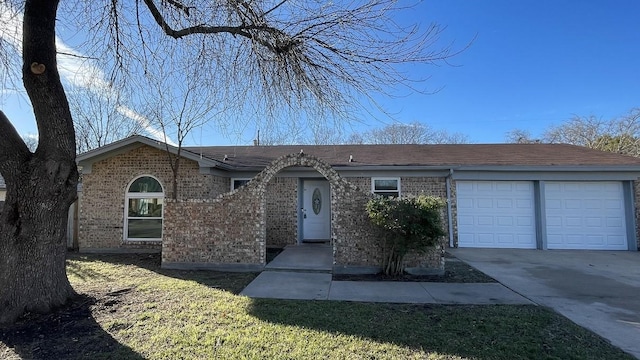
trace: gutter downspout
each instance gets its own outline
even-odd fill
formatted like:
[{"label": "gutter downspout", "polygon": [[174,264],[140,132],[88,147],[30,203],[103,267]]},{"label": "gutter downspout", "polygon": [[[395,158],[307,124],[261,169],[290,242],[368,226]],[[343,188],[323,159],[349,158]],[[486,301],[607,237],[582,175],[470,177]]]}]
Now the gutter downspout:
[{"label": "gutter downspout", "polygon": [[446,178],[446,185],[447,207],[448,225],[449,239],[449,243],[450,249],[454,247],[453,221],[452,216],[451,192],[451,180],[454,171],[450,167],[448,176]]}]

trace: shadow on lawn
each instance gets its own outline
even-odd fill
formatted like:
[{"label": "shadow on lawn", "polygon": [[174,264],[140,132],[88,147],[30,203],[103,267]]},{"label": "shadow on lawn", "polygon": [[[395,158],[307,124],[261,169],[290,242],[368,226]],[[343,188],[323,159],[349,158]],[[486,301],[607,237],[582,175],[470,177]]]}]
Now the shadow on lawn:
[{"label": "shadow on lawn", "polygon": [[332,333],[350,335],[382,343],[389,343],[419,351],[457,357],[479,359],[632,359],[627,354],[612,346],[605,340],[545,308],[532,305],[469,305],[463,306],[382,304],[343,302],[288,301],[268,299],[254,299],[249,311],[251,315],[268,322]]},{"label": "shadow on lawn", "polygon": [[[96,359],[144,359],[144,357],[117,341],[96,322],[92,314],[92,307],[96,307],[96,299],[86,296],[78,296],[64,306],[47,315],[29,314],[11,326],[0,327],[0,356],[6,356],[10,358],[17,356],[24,359],[81,359],[85,358]],[[5,345],[9,349],[2,349]],[[105,303],[100,306],[109,305]]]},{"label": "shadow on lawn", "polygon": [[[211,271],[183,270],[170,270],[161,268],[161,256],[159,253],[143,254],[88,254],[68,253],[67,259],[82,262],[94,262],[98,261],[121,265],[130,265],[145,269],[161,275],[177,279],[195,281],[203,285],[237,294],[245,288],[259,273],[235,273]],[[91,278],[100,278],[105,281],[104,275],[88,273],[86,269],[79,270],[69,262],[67,268],[67,272],[71,273],[80,278],[88,277]]]}]

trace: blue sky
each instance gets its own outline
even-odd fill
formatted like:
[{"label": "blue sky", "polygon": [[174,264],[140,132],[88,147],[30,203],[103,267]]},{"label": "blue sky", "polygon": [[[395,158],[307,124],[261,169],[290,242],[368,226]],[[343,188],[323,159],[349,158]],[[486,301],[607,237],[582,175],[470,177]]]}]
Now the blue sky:
[{"label": "blue sky", "polygon": [[561,123],[575,114],[580,116],[595,115],[607,119],[625,114],[633,107],[640,106],[640,28],[637,17],[640,12],[640,2],[633,0],[593,1],[543,0],[498,0],[484,1],[442,0],[422,3],[419,8],[421,14],[448,26],[446,36],[457,41],[460,45],[477,34],[477,37],[469,49],[451,61],[459,67],[442,67],[433,69],[431,84],[445,87],[435,95],[414,97],[402,104],[395,104],[402,115],[401,121],[418,120],[449,131],[466,133],[472,142],[502,142],[506,132],[514,128],[528,129],[535,135],[550,125]]},{"label": "blue sky", "polygon": [[[549,126],[561,123],[574,115],[586,116],[593,115],[607,119],[623,115],[632,108],[640,106],[640,27],[636,16],[640,13],[640,1],[634,0],[571,0],[439,0],[421,2],[411,11],[403,12],[398,20],[403,23],[418,22],[425,28],[432,20],[446,26],[441,45],[455,40],[454,47],[462,47],[476,37],[469,48],[451,60],[451,65],[423,67],[417,77],[432,76],[424,85],[429,90],[443,89],[434,94],[412,94],[398,98],[380,100],[381,104],[400,122],[422,122],[434,128],[466,134],[471,142],[482,143],[504,142],[507,131],[516,128],[528,130],[535,136]],[[0,105],[21,133],[35,133],[35,125],[28,103],[14,95]],[[205,130],[205,134],[195,137],[209,145],[240,144],[251,138],[251,134],[235,139],[220,138],[215,130]],[[355,131],[364,131],[392,121],[371,119],[353,126]],[[412,72],[412,66],[406,66],[405,71]]]}]

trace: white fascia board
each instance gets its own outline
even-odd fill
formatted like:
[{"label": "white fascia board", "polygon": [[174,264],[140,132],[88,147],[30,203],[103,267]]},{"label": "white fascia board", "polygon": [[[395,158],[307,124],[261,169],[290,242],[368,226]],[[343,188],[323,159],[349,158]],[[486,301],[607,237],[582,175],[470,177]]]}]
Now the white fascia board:
[{"label": "white fascia board", "polygon": [[640,173],[640,165],[552,165],[522,166],[506,165],[508,166],[492,165],[474,165],[470,166],[466,165],[464,166],[450,166],[456,171],[483,171],[488,172],[492,171],[503,172],[636,172]]},{"label": "white fascia board", "polygon": [[589,171],[585,170],[581,171],[489,171],[478,171],[456,170],[452,176],[454,180],[486,180],[499,181],[514,180],[531,181],[535,180],[546,181],[614,181],[637,180],[640,176],[640,172],[624,171]]}]

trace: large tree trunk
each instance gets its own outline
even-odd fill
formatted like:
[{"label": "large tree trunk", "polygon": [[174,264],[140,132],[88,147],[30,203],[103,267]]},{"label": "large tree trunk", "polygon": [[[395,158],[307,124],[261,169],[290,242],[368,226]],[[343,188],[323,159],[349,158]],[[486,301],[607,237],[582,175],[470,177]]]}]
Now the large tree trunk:
[{"label": "large tree trunk", "polygon": [[7,188],[6,200],[0,219],[0,323],[12,322],[26,311],[45,312],[64,303],[74,293],[66,276],[65,268],[67,211],[76,197],[78,173],[75,163],[75,136],[68,104],[57,69],[55,42],[55,25],[58,1],[48,0],[26,0],[24,7],[23,46],[23,81],[33,107],[39,134],[39,144],[35,154],[30,152],[7,118],[0,111],[0,172],[6,180]]}]

